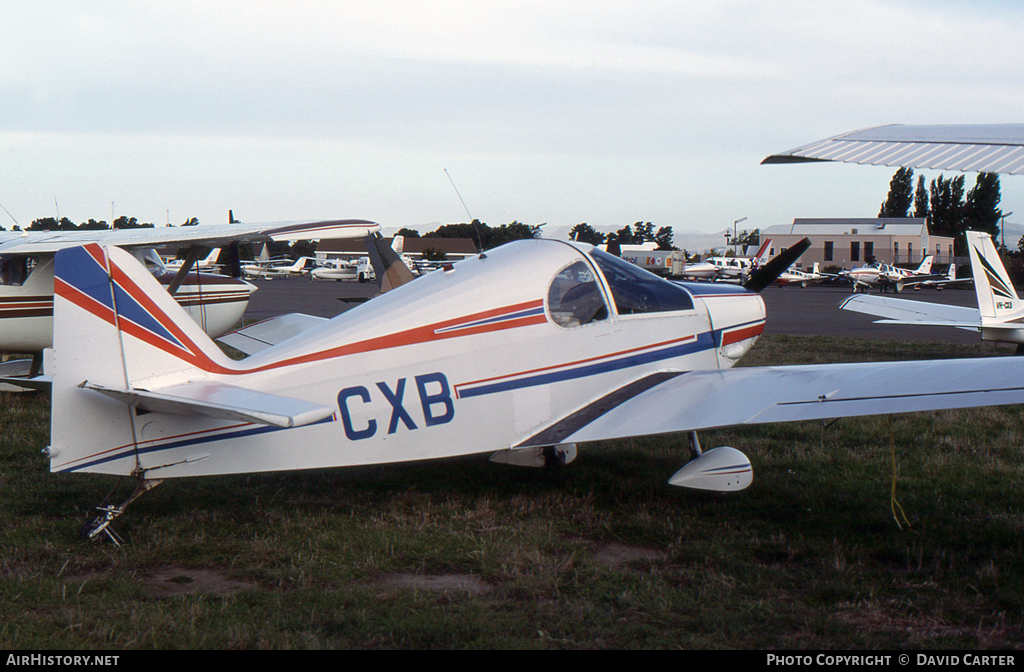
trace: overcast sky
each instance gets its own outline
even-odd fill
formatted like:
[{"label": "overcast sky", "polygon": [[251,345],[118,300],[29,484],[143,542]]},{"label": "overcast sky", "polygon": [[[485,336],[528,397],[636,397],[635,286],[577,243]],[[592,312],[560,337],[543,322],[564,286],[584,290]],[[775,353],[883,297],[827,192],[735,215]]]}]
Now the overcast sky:
[{"label": "overcast sky", "polygon": [[[894,169],[840,164],[758,165],[765,156],[845,131],[889,123],[1024,123],[1024,6],[1016,2],[742,0],[726,1],[436,1],[346,2],[172,1],[5,2],[0,32],[0,202],[22,225],[57,212],[77,222],[126,214],[161,225],[197,217],[205,224],[224,222],[230,207],[245,222],[359,217],[394,227],[466,221],[466,214],[444,171],[448,170],[473,216],[494,226],[516,220],[555,230],[581,222],[609,231],[641,219],[682,233],[720,231],[745,216],[740,228],[762,228],[802,217],[875,217]],[[1024,177],[1004,177],[1002,208],[1024,217]],[[0,210],[0,224],[10,229],[12,219]]]}]

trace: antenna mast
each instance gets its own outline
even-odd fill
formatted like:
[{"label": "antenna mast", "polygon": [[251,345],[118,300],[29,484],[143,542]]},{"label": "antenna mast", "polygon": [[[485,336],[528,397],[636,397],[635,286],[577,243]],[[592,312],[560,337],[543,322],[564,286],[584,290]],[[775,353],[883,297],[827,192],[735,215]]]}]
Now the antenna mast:
[{"label": "antenna mast", "polygon": [[1,207],[4,211],[20,229],[20,225],[10,212],[7,210],[8,209],[1,204],[0,205],[0,209]]},{"label": "antenna mast", "polygon": [[477,237],[479,256],[482,258],[487,258],[483,251],[482,242],[479,231],[476,226],[476,221],[471,214],[454,182],[446,168],[445,167],[444,171],[452,185],[469,218]]}]

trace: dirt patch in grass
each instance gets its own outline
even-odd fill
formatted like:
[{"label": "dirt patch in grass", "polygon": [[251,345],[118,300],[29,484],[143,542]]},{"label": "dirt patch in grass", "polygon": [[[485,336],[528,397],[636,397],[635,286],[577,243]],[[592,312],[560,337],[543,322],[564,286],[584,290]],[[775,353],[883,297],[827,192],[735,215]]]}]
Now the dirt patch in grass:
[{"label": "dirt patch in grass", "polygon": [[227,577],[225,573],[219,570],[201,569],[189,569],[171,566],[161,569],[141,579],[152,597],[170,597],[178,595],[197,593],[208,593],[221,594],[232,593],[255,588],[256,584],[233,580]]},{"label": "dirt patch in grass", "polygon": [[465,574],[420,575],[416,574],[392,574],[383,578],[380,583],[386,587],[391,588],[408,589],[446,593],[464,593],[472,595],[482,595],[490,592],[494,589],[475,575]]},{"label": "dirt patch in grass", "polygon": [[652,562],[662,561],[667,557],[664,552],[646,548],[631,546],[614,542],[602,545],[594,552],[594,560],[599,564],[610,567],[617,568],[625,566],[637,561]]}]

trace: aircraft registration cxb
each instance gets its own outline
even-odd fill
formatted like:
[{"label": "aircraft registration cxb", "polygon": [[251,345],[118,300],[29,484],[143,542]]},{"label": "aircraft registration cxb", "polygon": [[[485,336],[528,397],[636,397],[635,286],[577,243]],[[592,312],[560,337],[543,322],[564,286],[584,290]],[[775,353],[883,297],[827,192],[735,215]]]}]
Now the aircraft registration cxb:
[{"label": "aircraft registration cxb", "polygon": [[[753,477],[749,459],[730,446],[702,452],[695,430],[714,427],[1024,402],[1024,361],[1017,358],[742,368],[732,368],[764,332],[766,306],[755,289],[768,285],[804,248],[795,246],[768,264],[746,286],[670,282],[585,244],[548,240],[513,242],[406,284],[239,361],[229,359],[130,253],[95,244],[57,252],[50,460],[52,472],[130,475],[138,482],[130,501],[165,478],[378,464],[492,452],[494,461],[539,466],[551,461],[571,462],[577,443],[639,435],[690,431],[693,459],[669,481],[676,485],[722,491],[745,489]],[[128,502],[93,521],[86,534],[97,537],[123,511]]]}]

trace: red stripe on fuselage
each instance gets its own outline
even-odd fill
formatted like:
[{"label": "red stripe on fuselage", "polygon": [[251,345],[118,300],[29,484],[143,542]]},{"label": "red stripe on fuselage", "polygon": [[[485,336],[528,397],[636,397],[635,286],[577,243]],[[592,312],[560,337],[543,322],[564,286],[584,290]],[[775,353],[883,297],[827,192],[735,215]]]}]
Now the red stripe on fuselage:
[{"label": "red stripe on fuselage", "polygon": [[758,336],[762,334],[764,329],[764,323],[754,325],[733,331],[723,332],[721,345],[723,346]]}]

